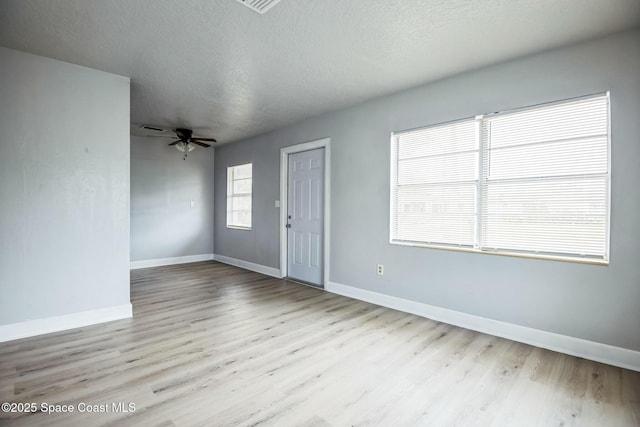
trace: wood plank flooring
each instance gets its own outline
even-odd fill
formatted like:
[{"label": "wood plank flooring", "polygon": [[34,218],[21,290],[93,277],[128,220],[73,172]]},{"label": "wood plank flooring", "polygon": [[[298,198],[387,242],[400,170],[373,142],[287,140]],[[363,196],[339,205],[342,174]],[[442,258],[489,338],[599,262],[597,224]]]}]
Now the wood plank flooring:
[{"label": "wood plank flooring", "polygon": [[[593,362],[478,333],[213,262],[206,262],[131,271],[131,293],[135,318],[0,344],[0,402],[73,405],[74,413],[0,414],[0,426],[85,426],[104,425],[181,426],[519,426],[640,426],[640,373]],[[80,404],[108,405],[108,413],[77,412]],[[135,412],[116,412],[111,403],[135,404]]]}]

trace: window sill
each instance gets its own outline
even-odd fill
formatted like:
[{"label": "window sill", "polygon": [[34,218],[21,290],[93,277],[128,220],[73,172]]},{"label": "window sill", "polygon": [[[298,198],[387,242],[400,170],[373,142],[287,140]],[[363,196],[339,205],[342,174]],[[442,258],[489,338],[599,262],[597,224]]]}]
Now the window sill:
[{"label": "window sill", "polygon": [[468,247],[460,247],[443,245],[423,244],[414,242],[398,241],[391,240],[389,243],[393,245],[416,247],[431,249],[483,254],[515,257],[522,258],[536,259],[586,264],[608,266],[610,261],[608,260],[589,258],[584,258],[568,256],[542,254],[501,251],[481,250]]},{"label": "window sill", "polygon": [[230,229],[241,230],[245,230],[247,231],[252,230],[252,227],[235,226],[231,225],[227,225],[226,228]]}]

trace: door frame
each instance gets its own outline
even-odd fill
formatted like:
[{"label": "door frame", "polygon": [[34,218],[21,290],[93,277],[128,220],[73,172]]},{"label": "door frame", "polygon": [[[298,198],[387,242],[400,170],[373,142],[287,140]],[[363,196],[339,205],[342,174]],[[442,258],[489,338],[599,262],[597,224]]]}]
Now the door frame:
[{"label": "door frame", "polygon": [[330,152],[330,138],[324,138],[281,148],[280,161],[280,273],[282,277],[288,277],[288,247],[287,230],[286,226],[287,222],[288,200],[288,179],[289,155],[319,148],[324,148],[324,179],[323,246],[323,281],[322,285],[324,289],[329,281],[330,251],[330,169],[330,161],[331,157]]}]

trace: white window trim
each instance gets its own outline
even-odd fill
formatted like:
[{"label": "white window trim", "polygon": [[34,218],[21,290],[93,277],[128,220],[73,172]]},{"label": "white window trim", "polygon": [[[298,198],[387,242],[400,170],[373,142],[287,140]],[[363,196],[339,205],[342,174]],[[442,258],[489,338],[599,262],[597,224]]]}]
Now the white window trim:
[{"label": "white window trim", "polygon": [[[230,229],[241,230],[252,230],[253,218],[253,162],[240,163],[242,164],[231,165],[227,166],[227,191],[226,198],[227,196],[226,219],[226,228]],[[229,209],[229,198],[236,196],[251,196],[251,225],[247,227],[239,225],[229,224],[231,212]],[[232,180],[230,180],[230,173],[231,169],[240,166],[248,165],[251,164],[251,193],[244,193],[232,194],[233,190],[232,184]]]},{"label": "white window trim", "polygon": [[[390,140],[390,158],[391,166],[389,194],[389,243],[393,245],[473,253],[558,261],[597,265],[609,265],[610,257],[611,192],[611,102],[610,91],[604,92],[533,105],[472,117],[401,130],[391,133]],[[397,153],[394,149],[397,144],[394,140],[396,135],[414,130],[424,129],[445,124],[451,124],[462,121],[475,119],[478,124],[477,132],[482,133],[483,119],[496,115],[528,110],[538,107],[555,105],[573,101],[584,100],[604,96],[608,99],[607,172],[607,181],[605,201],[606,205],[605,244],[604,259],[579,256],[528,252],[489,249],[481,247],[471,247],[459,245],[436,244],[397,240],[393,239],[393,233],[394,207],[392,203],[394,188],[393,176],[397,176]],[[483,183],[486,179],[483,170],[483,165],[486,148],[481,140],[479,150],[478,199],[482,198],[481,192]],[[483,200],[479,200],[477,207],[477,244],[479,244],[482,224],[482,208]]]}]

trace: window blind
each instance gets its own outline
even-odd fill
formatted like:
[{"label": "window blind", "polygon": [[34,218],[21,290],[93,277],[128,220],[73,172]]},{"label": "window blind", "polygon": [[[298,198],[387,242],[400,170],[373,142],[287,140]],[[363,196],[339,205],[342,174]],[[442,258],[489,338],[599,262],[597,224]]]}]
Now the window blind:
[{"label": "window blind", "polygon": [[227,180],[227,227],[251,229],[252,220],[252,163],[228,167]]},{"label": "window blind", "polygon": [[608,260],[609,197],[609,95],[604,94],[484,116],[392,134],[391,155],[391,215],[390,234],[392,243],[457,246],[480,251],[507,252]]},{"label": "window blind", "polygon": [[484,199],[486,212],[482,235],[483,248],[602,258],[606,258],[606,247],[608,224],[608,156],[609,148],[608,96],[599,96],[511,113],[499,114],[485,119],[483,137],[487,145],[487,167]]},{"label": "window blind", "polygon": [[479,148],[475,120],[466,120],[461,122],[400,133],[393,136],[392,155],[395,159],[392,165],[392,240],[398,242],[419,242],[472,247],[475,243],[476,211]]}]

